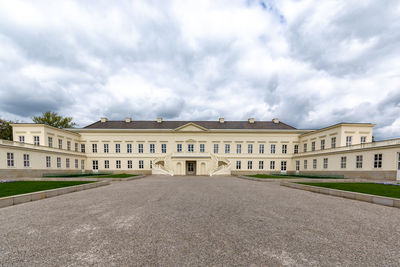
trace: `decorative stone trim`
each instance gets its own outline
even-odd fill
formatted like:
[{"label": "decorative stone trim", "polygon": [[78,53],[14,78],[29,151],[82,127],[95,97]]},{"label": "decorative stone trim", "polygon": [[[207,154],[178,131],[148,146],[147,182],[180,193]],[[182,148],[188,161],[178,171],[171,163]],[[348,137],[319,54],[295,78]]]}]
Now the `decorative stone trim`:
[{"label": "decorative stone trim", "polygon": [[75,177],[58,177],[60,178],[54,177],[45,178],[47,177],[34,178],[36,177],[30,178],[6,178],[3,180],[14,181],[129,181],[143,178],[147,176],[148,175],[138,175],[140,176],[135,176],[127,178],[95,178]]},{"label": "decorative stone trim", "polygon": [[48,190],[17,195],[6,197],[0,198],[0,208],[24,203],[38,200],[52,197],[65,194],[94,188],[102,186],[109,185],[111,181],[100,181],[100,182],[84,184]]},{"label": "decorative stone trim", "polygon": [[374,195],[355,192],[340,190],[320,187],[308,185],[293,183],[285,181],[281,181],[280,185],[292,188],[304,190],[316,193],[324,194],[334,196],[355,200],[363,201],[365,202],[392,207],[400,208],[400,199]]}]

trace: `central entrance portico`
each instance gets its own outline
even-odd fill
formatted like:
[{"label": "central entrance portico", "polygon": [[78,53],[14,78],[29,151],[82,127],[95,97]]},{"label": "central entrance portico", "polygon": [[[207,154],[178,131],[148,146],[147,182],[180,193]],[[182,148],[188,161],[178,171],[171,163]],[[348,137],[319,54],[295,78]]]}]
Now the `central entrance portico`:
[{"label": "central entrance portico", "polygon": [[186,161],[186,175],[196,175],[196,161]]}]

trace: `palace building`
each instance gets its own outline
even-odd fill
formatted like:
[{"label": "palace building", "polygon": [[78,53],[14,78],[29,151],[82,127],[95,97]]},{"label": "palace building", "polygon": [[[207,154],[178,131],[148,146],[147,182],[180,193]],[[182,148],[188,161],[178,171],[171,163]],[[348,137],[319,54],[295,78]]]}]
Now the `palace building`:
[{"label": "palace building", "polygon": [[26,176],[30,177],[41,176],[45,173],[78,172],[119,172],[170,175],[226,175],[272,173],[290,173],[328,175],[344,175],[344,177],[355,177],[388,180],[400,179],[400,139],[373,141],[373,123],[339,123],[325,128],[314,130],[305,130],[297,129],[276,119],[269,121],[255,121],[252,117],[246,121],[225,121],[222,117],[217,121],[164,121],[161,117],[154,121],[135,121],[128,118],[122,121],[112,121],[102,117],[100,121],[79,129],[60,129],[41,124],[22,123],[12,124],[14,141],[0,140],[0,176],[7,177]]}]

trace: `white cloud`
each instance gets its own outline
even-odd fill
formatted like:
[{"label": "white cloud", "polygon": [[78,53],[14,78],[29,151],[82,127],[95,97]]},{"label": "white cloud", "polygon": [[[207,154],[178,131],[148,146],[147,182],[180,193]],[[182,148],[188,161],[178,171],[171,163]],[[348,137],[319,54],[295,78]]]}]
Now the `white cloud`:
[{"label": "white cloud", "polygon": [[400,6],[396,0],[340,1],[293,0],[269,1],[222,0],[186,1],[181,0],[161,1],[116,1],[111,4],[106,1],[15,1],[0,2],[0,117],[29,121],[33,115],[51,109],[74,118],[82,127],[102,116],[120,120],[129,115],[136,119],[155,119],[158,115],[170,119],[216,119],[221,116],[231,121],[251,117],[268,120],[275,116],[299,128],[321,127],[341,121],[365,121],[377,123],[376,134],[378,138],[399,136],[400,87]]}]

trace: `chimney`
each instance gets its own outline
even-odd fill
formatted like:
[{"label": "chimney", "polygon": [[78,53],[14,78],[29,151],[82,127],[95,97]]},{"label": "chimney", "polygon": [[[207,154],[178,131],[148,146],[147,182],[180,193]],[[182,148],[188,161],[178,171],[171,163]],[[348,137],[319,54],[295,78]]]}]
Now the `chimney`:
[{"label": "chimney", "polygon": [[126,123],[129,123],[133,120],[129,117],[126,117],[125,120]]},{"label": "chimney", "polygon": [[224,118],[219,118],[219,123],[224,123]]},{"label": "chimney", "polygon": [[100,119],[101,123],[103,123],[107,122],[107,118],[105,117],[101,117],[101,121]]},{"label": "chimney", "polygon": [[278,118],[273,118],[272,122],[273,120],[273,123],[278,124],[280,122]]},{"label": "chimney", "polygon": [[162,123],[163,120],[162,117],[158,117],[157,119],[157,123]]},{"label": "chimney", "polygon": [[254,118],[249,118],[248,121],[249,123],[253,124],[255,122]]}]

